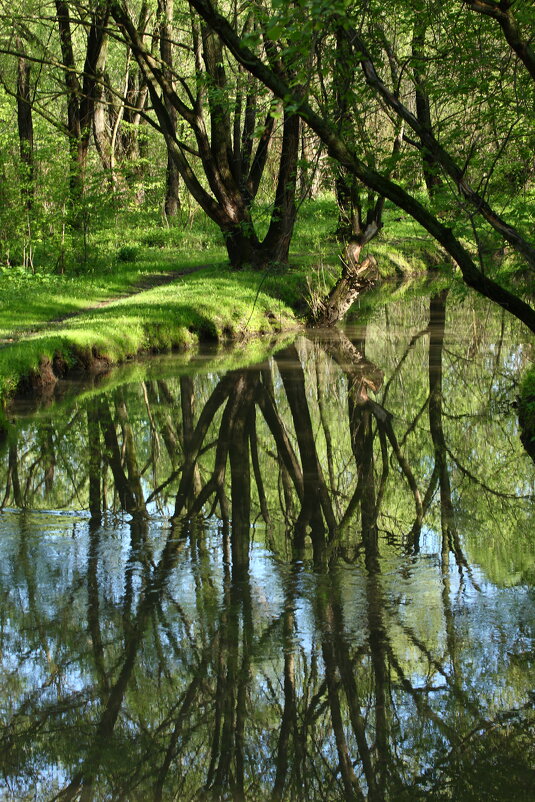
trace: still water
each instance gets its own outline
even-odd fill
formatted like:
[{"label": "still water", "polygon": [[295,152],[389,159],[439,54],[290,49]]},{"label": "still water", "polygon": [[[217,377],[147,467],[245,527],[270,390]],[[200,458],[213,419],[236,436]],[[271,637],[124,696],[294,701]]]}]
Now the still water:
[{"label": "still water", "polygon": [[5,800],[444,800],[530,800],[535,798],[534,632],[535,613],[534,466],[521,447],[514,407],[518,379],[531,354],[525,336],[509,319],[472,297],[460,301],[438,294],[390,303],[361,315],[361,325],[330,333],[313,332],[279,344],[263,363],[227,370],[228,356],[198,359],[195,370],[179,357],[160,359],[112,374],[73,396],[62,384],[59,399],[31,412],[16,405],[0,447],[0,799]]}]

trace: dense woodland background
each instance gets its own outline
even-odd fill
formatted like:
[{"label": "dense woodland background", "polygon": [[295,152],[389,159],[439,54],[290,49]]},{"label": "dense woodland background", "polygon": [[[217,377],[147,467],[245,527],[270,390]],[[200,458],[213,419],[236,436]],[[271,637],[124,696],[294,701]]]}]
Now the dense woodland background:
[{"label": "dense woodland background", "polygon": [[333,0],[210,3],[203,0],[143,2],[8,2],[2,0],[0,46],[0,263],[6,269],[66,271],[90,266],[96,234],[120,226],[122,257],[128,259],[128,227],[139,223],[149,232],[190,226],[201,210],[222,235],[232,265],[286,263],[296,218],[302,200],[333,192],[339,209],[331,229],[343,243],[343,277],[349,284],[373,265],[373,241],[383,227],[385,209],[393,205],[419,222],[460,268],[465,282],[510,310],[535,330],[535,312],[525,297],[532,285],[535,257],[532,230],[534,208],[535,96],[534,8],[530,0],[472,0],[447,4],[426,0],[352,2]]}]

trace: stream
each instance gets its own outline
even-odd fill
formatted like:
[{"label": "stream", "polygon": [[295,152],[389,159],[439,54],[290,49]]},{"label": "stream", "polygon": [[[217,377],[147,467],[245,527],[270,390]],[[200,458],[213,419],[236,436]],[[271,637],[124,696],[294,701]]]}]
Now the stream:
[{"label": "stream", "polygon": [[515,407],[519,379],[534,349],[519,324],[480,299],[441,291],[392,299],[361,311],[358,322],[333,331],[311,331],[275,342],[271,356],[258,364],[230,360],[227,350],[147,359],[85,383],[61,382],[54,398],[14,403],[0,448],[0,800],[258,800],[311,801],[528,800],[535,798],[535,549],[534,530],[535,466],[521,446]]}]

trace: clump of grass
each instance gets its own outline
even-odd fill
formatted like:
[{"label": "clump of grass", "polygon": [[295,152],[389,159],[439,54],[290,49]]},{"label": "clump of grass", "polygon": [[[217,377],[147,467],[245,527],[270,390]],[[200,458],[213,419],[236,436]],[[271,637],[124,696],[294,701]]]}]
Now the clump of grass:
[{"label": "clump of grass", "polygon": [[136,261],[138,257],[138,249],[134,246],[122,246],[117,253],[117,257],[118,261],[122,262],[131,263]]}]

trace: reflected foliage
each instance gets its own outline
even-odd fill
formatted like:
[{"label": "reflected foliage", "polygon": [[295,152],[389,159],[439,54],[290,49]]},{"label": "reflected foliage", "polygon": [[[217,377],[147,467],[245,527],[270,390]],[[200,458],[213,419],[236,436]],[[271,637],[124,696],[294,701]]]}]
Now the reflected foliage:
[{"label": "reflected foliage", "polygon": [[250,369],[154,379],[95,393],[30,420],[13,420],[2,444],[0,537],[2,766],[6,798],[154,800],[514,800],[530,799],[534,781],[533,650],[533,467],[521,447],[509,402],[526,353],[502,322],[465,306],[450,312],[445,292],[412,304],[390,305],[357,329],[310,334]]}]

